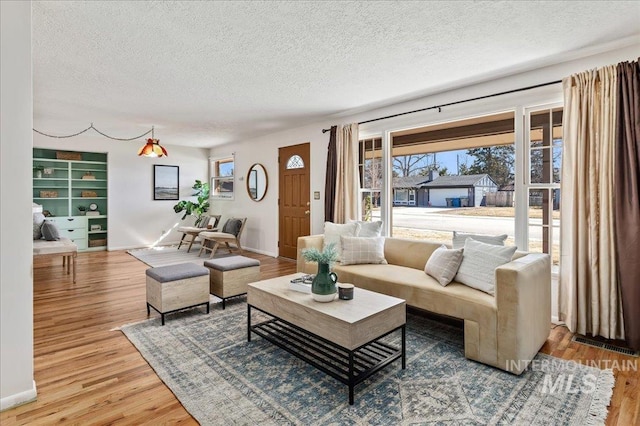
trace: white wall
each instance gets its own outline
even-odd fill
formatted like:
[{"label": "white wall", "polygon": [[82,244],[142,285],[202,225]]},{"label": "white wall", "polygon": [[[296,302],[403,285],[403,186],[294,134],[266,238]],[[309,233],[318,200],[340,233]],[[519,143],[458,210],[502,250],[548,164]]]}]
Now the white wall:
[{"label": "white wall", "polygon": [[1,99],[0,158],[0,270],[0,409],[5,409],[35,399],[36,391],[33,372],[33,307],[32,274],[32,210],[31,206],[32,86],[31,57],[31,1],[1,1],[0,5],[1,29],[0,86]]},{"label": "white wall", "polygon": [[[172,207],[178,201],[166,200],[153,200],[153,164],[179,166],[180,199],[186,199],[191,197],[193,185],[196,179],[208,181],[208,149],[180,147],[166,144],[161,138],[161,143],[168,151],[168,157],[156,158],[139,157],[136,152],[144,143],[143,139],[127,142],[112,140],[99,135],[91,130],[83,135],[67,139],[56,139],[34,134],[33,143],[35,147],[44,148],[108,153],[108,250],[115,250],[174,243],[178,241],[181,235],[174,230],[182,224],[181,215],[174,212]],[[90,123],[79,123],[79,130]],[[132,128],[132,134],[139,134],[139,129]],[[46,133],[48,129],[39,129],[36,122],[34,127]],[[94,123],[99,129],[99,116]],[[189,218],[184,221],[192,224],[193,219]]]}]

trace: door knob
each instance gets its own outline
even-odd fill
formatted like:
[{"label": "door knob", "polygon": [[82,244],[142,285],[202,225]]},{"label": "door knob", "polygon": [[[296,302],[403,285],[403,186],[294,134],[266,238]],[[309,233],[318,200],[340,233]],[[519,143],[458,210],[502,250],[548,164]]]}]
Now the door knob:
[{"label": "door knob", "polygon": [[309,201],[305,204],[308,206],[310,206],[310,202]]},{"label": "door knob", "polygon": [[306,210],[304,213],[306,214],[304,215],[309,215],[310,214],[310,210]]}]

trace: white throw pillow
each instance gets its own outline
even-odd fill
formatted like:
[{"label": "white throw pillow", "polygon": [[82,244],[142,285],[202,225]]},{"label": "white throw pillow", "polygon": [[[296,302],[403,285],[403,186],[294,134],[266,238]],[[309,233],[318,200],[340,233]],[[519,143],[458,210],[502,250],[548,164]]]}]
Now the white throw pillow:
[{"label": "white throw pillow", "polygon": [[384,254],[384,247],[385,237],[355,237],[341,236],[342,254],[341,265],[360,264],[387,264]]},{"label": "white throw pillow", "polygon": [[458,271],[463,258],[463,249],[448,249],[444,244],[433,252],[426,263],[424,272],[436,279],[442,286],[446,286],[451,282]]},{"label": "white throw pillow", "polygon": [[495,269],[500,266],[510,262],[517,248],[516,246],[501,246],[483,243],[470,238],[465,241],[462,262],[455,277],[455,281],[477,289],[487,293],[491,295],[495,295]]},{"label": "white throw pillow", "polygon": [[365,221],[354,221],[350,220],[349,223],[357,223],[360,225],[360,229],[357,235],[359,237],[377,237],[381,236],[383,221],[371,221],[373,222]]},{"label": "white throw pillow", "polygon": [[341,245],[340,236],[356,236],[359,230],[359,223],[337,224],[330,222],[325,222],[324,231],[323,251],[328,244],[334,243],[336,249],[338,253],[338,259],[336,260],[341,260]]},{"label": "white throw pillow", "polygon": [[477,241],[487,244],[497,245],[504,246],[504,241],[508,238],[507,234],[497,235],[498,236],[460,233],[455,231],[453,232],[452,247],[455,249],[462,248],[465,246],[465,242],[467,238],[471,238]]}]

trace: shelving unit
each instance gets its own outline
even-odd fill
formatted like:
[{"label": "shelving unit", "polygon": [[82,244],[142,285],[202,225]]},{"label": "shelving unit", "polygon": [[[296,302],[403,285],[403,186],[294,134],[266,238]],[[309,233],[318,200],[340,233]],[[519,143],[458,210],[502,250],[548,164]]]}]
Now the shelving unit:
[{"label": "shelving unit", "polygon": [[[33,202],[42,205],[44,210],[51,214],[47,219],[56,223],[63,236],[70,238],[78,245],[78,249],[84,251],[105,250],[107,246],[108,224],[107,153],[77,152],[33,148]],[[90,204],[96,204],[98,215],[88,211]],[[79,207],[87,208],[87,213],[82,212]],[[63,159],[75,157],[74,159]]]}]

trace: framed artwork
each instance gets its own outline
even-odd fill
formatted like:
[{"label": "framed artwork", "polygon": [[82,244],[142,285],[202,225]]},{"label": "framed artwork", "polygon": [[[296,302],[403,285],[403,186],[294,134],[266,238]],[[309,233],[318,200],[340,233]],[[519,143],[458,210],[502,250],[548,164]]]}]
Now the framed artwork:
[{"label": "framed artwork", "polygon": [[154,200],[179,200],[179,166],[154,165]]}]

